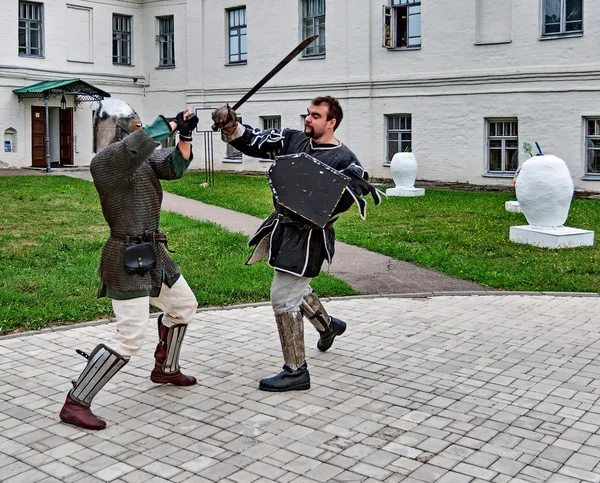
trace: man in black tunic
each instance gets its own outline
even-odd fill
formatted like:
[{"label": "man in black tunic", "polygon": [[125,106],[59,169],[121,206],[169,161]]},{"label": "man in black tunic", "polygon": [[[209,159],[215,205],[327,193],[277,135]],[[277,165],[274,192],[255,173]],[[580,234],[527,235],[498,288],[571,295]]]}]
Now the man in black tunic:
[{"label": "man in black tunic", "polygon": [[342,212],[347,211],[355,201],[358,205],[360,213],[364,219],[366,203],[361,196],[371,193],[377,205],[380,201],[379,192],[368,181],[368,175],[352,151],[334,137],[334,132],[342,120],[343,112],[339,103],[334,97],[326,96],[313,99],[307,111],[304,132],[290,129],[261,131],[238,123],[236,113],[226,105],[212,113],[215,127],[221,129],[222,139],[249,156],[273,159],[277,156],[289,154],[306,153],[349,177],[350,182],[324,228],[319,227],[279,204],[274,197],[275,211],[263,222],[248,244],[255,247],[249,264],[268,256],[269,263],[275,270],[271,291],[271,300],[278,328],[284,360],[283,371],[275,376],[261,380],[259,386],[261,390],[277,392],[292,390],[305,390],[310,388],[310,378],[305,357],[303,316],[311,321],[320,334],[317,348],[322,351],[329,350],[336,336],[343,334],[346,329],[346,323],[328,314],[309,284],[312,278],[318,275],[325,260],[331,263],[334,253],[335,234],[333,224]]},{"label": "man in black tunic", "polygon": [[[92,413],[90,407],[93,399],[100,390],[139,350],[144,340],[149,316],[149,303],[164,311],[158,319],[158,343],[155,353],[155,365],[150,377],[153,382],[185,386],[196,384],[196,378],[182,374],[179,367],[179,355],[186,328],[196,314],[197,304],[196,298],[174,262],[165,251],[166,236],[158,230],[162,197],[161,179],[169,180],[183,177],[192,159],[192,133],[199,120],[188,111],[182,111],[170,123],[162,116],[143,128],[130,115],[138,115],[124,102],[106,100],[100,109],[98,138],[116,133],[115,140],[125,135],[123,140],[109,144],[92,159],[90,170],[99,195],[103,213],[111,231],[103,249],[98,273],[101,281],[98,296],[111,298],[116,320],[116,333],[114,338],[105,344],[98,344],[89,356],[86,366],[68,394],[60,414],[60,420],[88,429],[104,429],[107,423]],[[151,257],[145,252],[139,252],[141,265],[146,257],[155,261],[135,274],[125,266],[125,249],[139,249],[144,242],[151,244]],[[175,148],[155,149],[176,130],[179,130],[179,142]],[[115,114],[111,115],[106,107],[112,103]],[[105,122],[109,124],[114,119],[113,126],[108,128],[99,125]],[[130,123],[121,121],[131,119]]]}]

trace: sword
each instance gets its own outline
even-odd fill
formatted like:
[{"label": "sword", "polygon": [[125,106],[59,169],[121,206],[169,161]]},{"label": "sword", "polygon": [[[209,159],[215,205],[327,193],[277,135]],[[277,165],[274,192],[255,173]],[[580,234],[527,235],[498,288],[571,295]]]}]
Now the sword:
[{"label": "sword", "polygon": [[303,41],[297,46],[281,61],[252,88],[231,108],[236,110],[242,105],[265,84],[281,70],[292,60],[319,36],[314,35],[309,37]]},{"label": "sword", "polygon": [[[316,34],[304,40],[297,46],[281,61],[253,87],[238,101],[236,103],[232,108],[235,111],[241,106],[253,95],[282,69],[292,60],[318,37]],[[219,129],[218,124],[214,117],[215,123],[211,128],[215,131]]]}]

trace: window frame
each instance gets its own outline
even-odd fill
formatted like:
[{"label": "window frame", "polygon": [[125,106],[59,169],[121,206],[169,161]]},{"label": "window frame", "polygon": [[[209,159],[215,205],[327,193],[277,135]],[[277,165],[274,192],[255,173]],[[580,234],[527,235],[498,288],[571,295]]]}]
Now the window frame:
[{"label": "window frame", "polygon": [[[422,14],[422,0],[390,0],[390,4],[382,6],[382,47],[391,50],[417,50],[421,48],[422,44],[421,18]],[[410,17],[419,15],[419,35],[411,38],[418,39],[418,43],[410,43],[411,36],[410,33]],[[406,43],[402,45],[398,30],[400,25],[398,19],[404,9],[406,12]],[[411,14],[409,11],[419,9]]]},{"label": "window frame", "polygon": [[267,116],[260,116],[260,120],[262,129],[264,131],[271,129],[281,130],[281,115],[269,115]]},{"label": "window frame", "polygon": [[[112,56],[112,61],[113,65],[132,66],[133,46],[133,16],[115,13],[113,13],[112,20],[112,47],[113,51]],[[123,30],[117,29],[118,20],[124,21],[128,19],[128,26],[129,30]],[[127,45],[127,51],[125,55],[123,53],[123,45]],[[117,53],[115,54],[115,45]]]},{"label": "window frame", "polygon": [[[590,156],[589,158],[590,151],[596,151],[600,153],[600,116],[591,116],[589,117],[584,117],[584,149],[585,155],[584,178],[591,179],[600,179],[600,166],[599,167],[597,172],[591,172],[589,168],[590,162]],[[595,122],[595,134],[591,135],[589,133],[589,129],[588,122]],[[598,140],[598,148],[589,148],[589,139]],[[600,156],[599,154],[598,164],[600,165]]]},{"label": "window frame", "polygon": [[[168,68],[173,68],[176,66],[175,57],[174,26],[174,15],[167,15],[163,16],[156,16],[158,33],[156,37],[156,40],[158,44],[158,64],[157,68],[161,69]],[[169,27],[168,23],[170,20],[170,31],[166,31],[165,27]],[[166,56],[162,55],[166,52]]]},{"label": "window frame", "polygon": [[[44,3],[20,0],[18,4],[18,46],[19,56],[25,57],[44,58]],[[31,47],[31,39],[32,25],[36,25],[39,37],[39,47],[35,48]],[[22,18],[22,10],[24,7],[27,16],[28,7],[33,8],[37,8],[39,13],[39,19],[29,18],[26,16]],[[25,33],[25,44],[22,46],[20,37],[23,30]],[[38,49],[38,53],[32,53],[32,49]],[[21,22],[26,25],[21,26]],[[22,48],[26,51],[21,52]]]},{"label": "window frame", "polygon": [[[303,40],[313,35],[318,35],[318,38],[303,50],[302,54],[302,58],[306,59],[323,58],[326,56],[326,0],[301,0],[300,5],[300,29]],[[306,24],[310,21],[310,26]],[[319,9],[322,5],[322,11]]]},{"label": "window frame", "polygon": [[[389,166],[393,157],[393,155],[399,152],[405,152],[407,147],[410,147],[412,153],[412,113],[398,113],[396,114],[385,114],[385,124],[386,142],[385,146],[386,152],[386,160],[383,164],[385,166]],[[395,141],[398,145],[398,150],[393,153],[390,153],[390,143]],[[395,119],[398,119],[398,129],[390,128],[390,122]],[[398,139],[394,141],[390,141],[390,133],[398,133]],[[409,136],[409,139],[402,139],[402,134],[406,134],[407,132]],[[404,118],[404,128],[402,128],[402,121]],[[406,128],[407,120],[410,127]]]},{"label": "window frame", "polygon": [[[240,6],[238,7],[226,9],[227,41],[227,65],[242,65],[247,64],[248,49],[247,46],[247,10],[246,6]],[[232,54],[231,45],[232,39],[237,37],[237,42],[238,54]],[[235,12],[243,12],[243,23],[239,20],[235,20]],[[245,45],[245,52],[242,52],[242,38],[246,38]],[[232,56],[237,56],[238,60],[232,60]],[[232,25],[232,19],[234,24],[238,21],[237,25]],[[232,35],[233,31],[236,34]]]},{"label": "window frame", "polygon": [[546,32],[547,27],[546,18],[546,12],[548,0],[542,0],[541,17],[541,39],[548,39],[570,37],[576,37],[583,36],[584,28],[584,0],[581,0],[581,20],[571,21],[572,22],[581,22],[581,29],[568,31],[566,28],[567,24],[566,13],[568,0],[559,0],[561,3],[561,15],[559,23],[559,32]]},{"label": "window frame", "polygon": [[[518,122],[518,118],[514,117],[508,117],[504,118],[485,118],[486,152],[486,174],[490,176],[514,176],[518,169],[519,165],[519,143]],[[491,123],[515,123],[516,127],[516,135],[512,135],[512,125],[511,128],[511,135],[498,135],[496,134],[492,136],[490,133]],[[506,151],[511,148],[506,146],[506,141],[516,141],[516,145],[514,148],[517,158],[517,164],[514,170],[507,169]],[[491,157],[492,149],[501,151],[501,170],[499,171],[491,170]],[[490,141],[497,141],[500,140],[501,144],[500,148],[492,148]]]},{"label": "window frame", "polygon": [[[243,159],[243,153],[230,144],[226,142],[226,151],[224,159],[223,157],[223,162],[228,163],[242,163]],[[236,116],[238,124],[242,124],[243,119],[241,115],[237,114]]]}]

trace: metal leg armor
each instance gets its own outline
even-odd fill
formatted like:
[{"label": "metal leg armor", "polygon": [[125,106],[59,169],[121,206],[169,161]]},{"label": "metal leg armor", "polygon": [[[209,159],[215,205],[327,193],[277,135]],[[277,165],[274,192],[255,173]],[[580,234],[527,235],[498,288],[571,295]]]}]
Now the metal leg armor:
[{"label": "metal leg armor", "polygon": [[275,315],[283,354],[284,362],[283,371],[277,375],[270,378],[262,379],[259,385],[259,389],[266,391],[277,392],[282,392],[292,390],[305,390],[310,388],[310,377],[305,359],[304,334],[303,318],[301,312],[286,312],[284,313]]},{"label": "metal leg armor", "polygon": [[88,429],[105,429],[106,422],[98,418],[93,414],[90,408],[92,400],[100,390],[129,360],[103,344],[99,344],[89,356],[78,350],[88,359],[88,363],[77,380],[73,382],[74,387],[67,396],[66,401],[60,413],[60,420]]},{"label": "metal leg armor", "polygon": [[301,312],[316,328],[320,335],[320,339],[317,343],[317,348],[321,351],[325,352],[331,347],[336,336],[344,333],[346,329],[346,323],[334,317],[329,316],[316,294],[312,292],[304,296],[301,306]]},{"label": "metal leg armor", "polygon": [[196,384],[196,379],[191,376],[187,376],[181,373],[179,363],[179,358],[181,347],[187,328],[187,324],[179,324],[169,327],[162,324],[164,314],[161,314],[158,319],[158,328],[159,340],[155,352],[155,367],[151,374],[151,380],[156,383],[170,383],[179,386],[187,386]]}]

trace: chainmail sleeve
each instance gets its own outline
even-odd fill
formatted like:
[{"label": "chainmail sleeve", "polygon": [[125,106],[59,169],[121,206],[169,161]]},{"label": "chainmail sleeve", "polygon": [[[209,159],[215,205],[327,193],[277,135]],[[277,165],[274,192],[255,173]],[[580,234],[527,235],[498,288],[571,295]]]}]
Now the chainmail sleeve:
[{"label": "chainmail sleeve", "polygon": [[187,161],[182,155],[178,148],[174,147],[173,148],[161,149],[155,151],[149,158],[149,163],[159,179],[166,180],[172,180],[181,178],[184,174],[193,159],[193,154]]},{"label": "chainmail sleeve", "polygon": [[144,130],[139,130],[127,136],[121,141],[108,145],[93,158],[90,165],[90,170],[93,177],[95,171],[119,172],[120,175],[126,178],[132,177],[136,171],[148,158],[154,151],[159,144],[146,134]]}]

